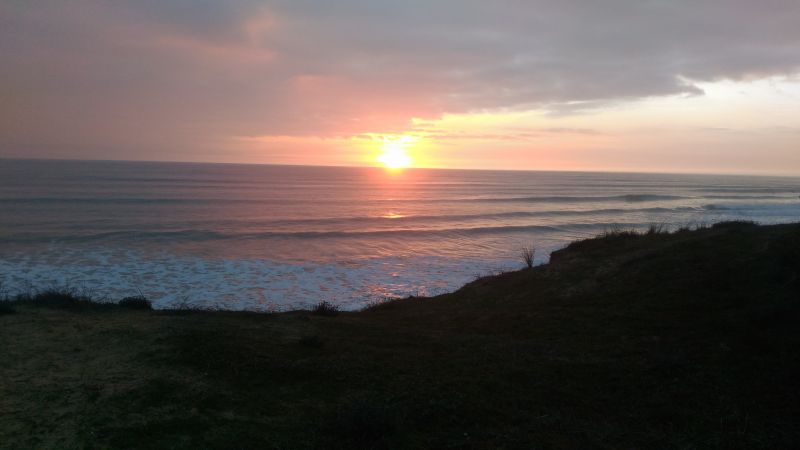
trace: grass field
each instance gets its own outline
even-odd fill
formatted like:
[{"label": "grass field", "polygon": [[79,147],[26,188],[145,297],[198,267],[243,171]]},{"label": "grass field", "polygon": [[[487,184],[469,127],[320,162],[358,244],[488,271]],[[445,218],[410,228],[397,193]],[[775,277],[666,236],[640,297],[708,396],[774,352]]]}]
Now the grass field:
[{"label": "grass field", "polygon": [[432,298],[413,298],[385,303],[355,314],[327,310],[273,314],[151,310],[60,299],[30,298],[0,304],[0,448],[251,448],[286,449],[322,448],[541,449],[759,449],[796,448],[800,436],[800,224],[773,226],[731,223],[693,231],[636,233],[618,232],[576,243],[554,254],[550,264],[477,280],[454,293]]}]

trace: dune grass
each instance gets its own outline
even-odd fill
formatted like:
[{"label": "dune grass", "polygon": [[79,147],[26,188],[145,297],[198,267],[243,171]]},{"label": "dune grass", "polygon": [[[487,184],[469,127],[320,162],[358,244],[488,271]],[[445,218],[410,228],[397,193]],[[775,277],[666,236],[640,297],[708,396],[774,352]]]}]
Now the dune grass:
[{"label": "dune grass", "polygon": [[800,225],[763,226],[728,224],[672,233],[627,233],[576,242],[553,254],[550,264],[479,279],[452,294],[387,302],[360,312],[321,316],[310,310],[273,314],[192,311],[184,314],[109,306],[71,309],[83,299],[36,301],[30,299],[9,303],[17,314],[0,315],[0,448],[337,448],[616,449],[620,448],[743,449],[792,448],[799,441],[800,393],[796,388],[800,373]]}]

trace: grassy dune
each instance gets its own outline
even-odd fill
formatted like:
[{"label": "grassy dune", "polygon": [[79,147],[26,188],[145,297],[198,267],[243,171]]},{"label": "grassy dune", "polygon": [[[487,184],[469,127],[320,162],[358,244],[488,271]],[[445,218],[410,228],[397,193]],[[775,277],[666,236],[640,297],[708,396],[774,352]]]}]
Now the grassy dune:
[{"label": "grassy dune", "polygon": [[551,264],[477,280],[454,293],[433,298],[397,300],[359,313],[299,312],[267,315],[221,312],[165,311],[28,299],[0,306],[0,447],[5,448],[476,448],[565,449],[608,448],[742,449],[793,448],[800,439],[800,225],[766,226],[723,224],[705,230],[640,235],[622,232],[575,243],[553,255]]}]

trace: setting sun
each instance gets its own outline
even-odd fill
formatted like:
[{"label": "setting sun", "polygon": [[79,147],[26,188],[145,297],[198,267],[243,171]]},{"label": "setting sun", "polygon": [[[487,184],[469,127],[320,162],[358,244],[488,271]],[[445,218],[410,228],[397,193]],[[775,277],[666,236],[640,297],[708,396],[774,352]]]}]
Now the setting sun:
[{"label": "setting sun", "polygon": [[412,165],[412,160],[407,151],[407,146],[414,142],[414,138],[408,136],[404,136],[394,139],[385,139],[381,148],[381,153],[377,159],[385,168],[392,169],[398,169],[407,168]]}]

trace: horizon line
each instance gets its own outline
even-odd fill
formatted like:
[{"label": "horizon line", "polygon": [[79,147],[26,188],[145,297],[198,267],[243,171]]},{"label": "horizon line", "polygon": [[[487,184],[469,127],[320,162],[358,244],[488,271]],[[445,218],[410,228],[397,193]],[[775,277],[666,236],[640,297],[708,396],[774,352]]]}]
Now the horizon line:
[{"label": "horizon line", "polygon": [[[675,172],[652,170],[639,170],[621,169],[617,170],[579,169],[572,170],[562,169],[506,169],[502,168],[486,169],[455,167],[409,167],[398,170],[402,171],[425,170],[460,171],[489,172],[539,172],[562,173],[585,173],[634,174],[665,175],[689,175],[755,177],[800,178],[800,173],[770,173],[764,172],[760,173],[736,172],[715,172],[693,171]],[[397,171],[397,169],[388,169],[379,165],[345,165],[323,164],[262,163],[252,162],[199,161],[130,159],[97,159],[75,158],[47,158],[25,157],[8,157],[0,156],[0,161],[18,161],[41,162],[45,161],[58,162],[106,162],[119,163],[180,164],[219,165],[247,166],[300,167],[365,169],[387,170]]]}]

